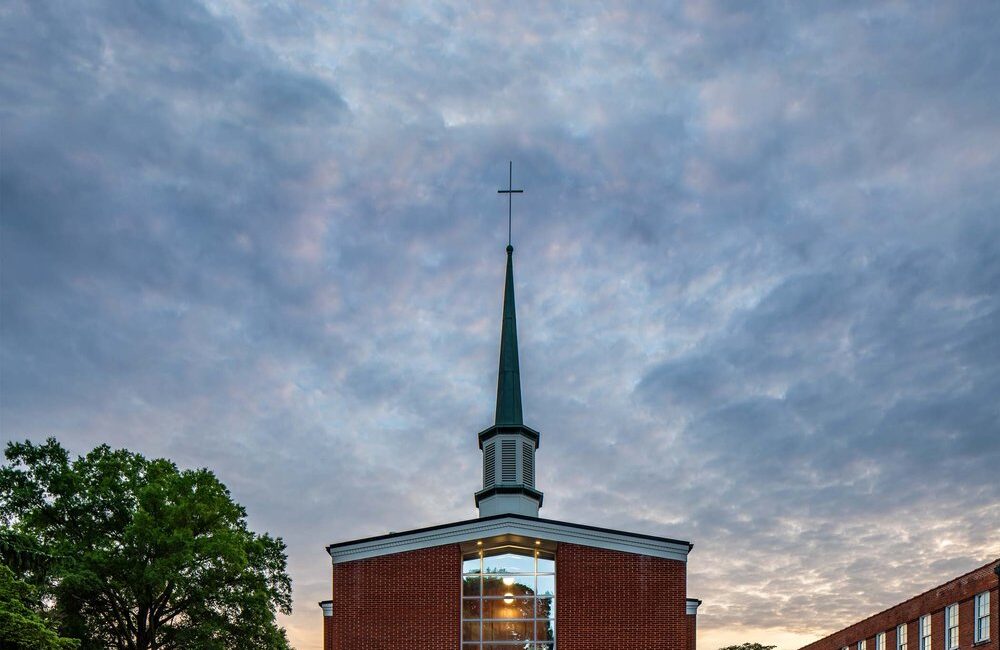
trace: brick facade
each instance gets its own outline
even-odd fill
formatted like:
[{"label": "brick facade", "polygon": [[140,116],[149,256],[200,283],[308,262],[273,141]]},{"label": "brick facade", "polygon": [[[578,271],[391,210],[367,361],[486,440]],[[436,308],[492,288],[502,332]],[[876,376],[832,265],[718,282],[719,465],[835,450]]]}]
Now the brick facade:
[{"label": "brick facade", "polygon": [[[558,546],[556,553],[556,618],[558,650],[606,650],[610,648],[628,648],[632,650],[694,650],[695,616],[686,615],[686,566],[685,562],[565,543]],[[335,564],[333,572],[333,616],[324,618],[324,650],[460,650],[461,548],[455,544]]]},{"label": "brick facade", "polygon": [[324,630],[323,638],[324,637],[323,646],[325,650],[329,650],[333,648],[334,639],[333,638],[333,617],[324,616],[323,628]]},{"label": "brick facade", "polygon": [[[944,608],[955,603],[959,603],[959,650],[999,650],[1000,635],[998,607],[1000,600],[998,593],[998,576],[994,571],[999,560],[995,560],[986,565],[850,626],[802,648],[801,650],[841,650],[846,646],[851,650],[857,650],[857,642],[866,640],[866,650],[875,650],[875,636],[882,632],[886,633],[885,650],[896,650],[896,627],[905,623],[907,627],[907,650],[919,650],[919,617],[931,614],[931,650],[945,650],[945,629]],[[990,637],[987,643],[974,644],[974,599],[976,594],[990,591]]]},{"label": "brick facade", "polygon": [[626,648],[638,650],[687,650],[686,566],[684,562],[571,544],[560,544],[557,553],[557,615],[557,645],[560,650],[606,650],[610,648]]},{"label": "brick facade", "polygon": [[329,650],[458,650],[460,646],[460,577],[461,553],[458,545],[447,545],[337,564],[333,568],[333,611]]},{"label": "brick facade", "polygon": [[697,617],[693,614],[687,614],[687,650],[696,650],[697,626]]}]

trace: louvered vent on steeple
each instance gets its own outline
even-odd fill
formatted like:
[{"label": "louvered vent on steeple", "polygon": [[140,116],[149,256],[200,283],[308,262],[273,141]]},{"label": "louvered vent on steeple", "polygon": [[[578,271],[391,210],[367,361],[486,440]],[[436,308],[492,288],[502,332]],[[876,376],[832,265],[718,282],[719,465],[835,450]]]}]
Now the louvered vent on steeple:
[{"label": "louvered vent on steeple", "polygon": [[516,441],[512,439],[501,440],[501,482],[506,483],[517,483]]},{"label": "louvered vent on steeple", "polygon": [[494,443],[488,443],[484,449],[484,476],[483,481],[484,487],[492,487],[495,483],[495,447]]},{"label": "louvered vent on steeple", "polygon": [[533,457],[534,451],[534,447],[533,443],[527,442],[522,442],[522,461],[524,476],[524,484],[533,487],[534,485],[534,461]]}]

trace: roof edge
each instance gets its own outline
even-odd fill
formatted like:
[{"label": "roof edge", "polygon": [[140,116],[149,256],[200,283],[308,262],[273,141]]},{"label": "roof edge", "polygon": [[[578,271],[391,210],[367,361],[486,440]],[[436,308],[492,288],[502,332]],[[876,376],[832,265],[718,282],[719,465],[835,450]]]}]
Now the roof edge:
[{"label": "roof edge", "polygon": [[480,518],[334,543],[325,548],[335,563],[450,544],[508,534],[547,539],[557,542],[571,543],[684,561],[693,546],[690,542],[659,536],[547,519],[512,513],[504,513]]},{"label": "roof edge", "polygon": [[415,529],[390,533],[328,544],[325,548],[328,550],[349,545],[378,541],[411,534],[416,534],[449,528],[471,523],[507,518],[522,519],[566,526],[600,532],[612,533],[652,540],[688,546],[689,550],[695,545],[688,541],[647,534],[600,527],[589,525],[530,516],[513,513],[503,513],[484,517],[441,524]]},{"label": "roof edge", "polygon": [[888,612],[909,602],[920,598],[945,587],[953,583],[985,569],[995,564],[994,571],[1000,581],[1000,557],[997,557],[971,570],[936,585],[898,602],[850,624],[837,629],[799,648],[802,650],[836,635],[840,634]]}]

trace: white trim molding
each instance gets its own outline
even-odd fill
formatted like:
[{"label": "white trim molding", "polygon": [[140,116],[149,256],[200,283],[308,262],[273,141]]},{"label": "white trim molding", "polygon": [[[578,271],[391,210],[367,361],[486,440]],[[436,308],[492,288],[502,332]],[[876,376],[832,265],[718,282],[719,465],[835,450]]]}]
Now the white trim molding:
[{"label": "white trim molding", "polygon": [[696,615],[698,608],[702,602],[701,600],[690,598],[686,598],[686,615]]},{"label": "white trim molding", "polygon": [[318,603],[322,609],[324,617],[332,617],[333,613],[333,602],[329,600],[325,601],[322,601]]},{"label": "white trim molding", "polygon": [[507,536],[558,543],[570,543],[686,562],[692,544],[683,541],[513,514],[507,514],[416,530],[330,545],[327,549],[334,564],[445,545],[468,543],[500,536]]}]

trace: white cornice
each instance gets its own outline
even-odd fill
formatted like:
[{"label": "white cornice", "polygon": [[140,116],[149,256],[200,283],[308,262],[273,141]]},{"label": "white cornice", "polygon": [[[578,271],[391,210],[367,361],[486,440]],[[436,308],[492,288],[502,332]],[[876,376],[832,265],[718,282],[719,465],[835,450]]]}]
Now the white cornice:
[{"label": "white cornice", "polygon": [[444,545],[468,542],[504,535],[512,535],[554,542],[570,543],[680,561],[686,561],[690,546],[685,543],[607,530],[572,525],[548,520],[519,517],[500,517],[483,520],[475,520],[378,538],[330,546],[328,550],[334,563],[340,563]]},{"label": "white cornice", "polygon": [[697,610],[701,603],[700,600],[688,598],[686,601],[686,615],[697,615]]}]

